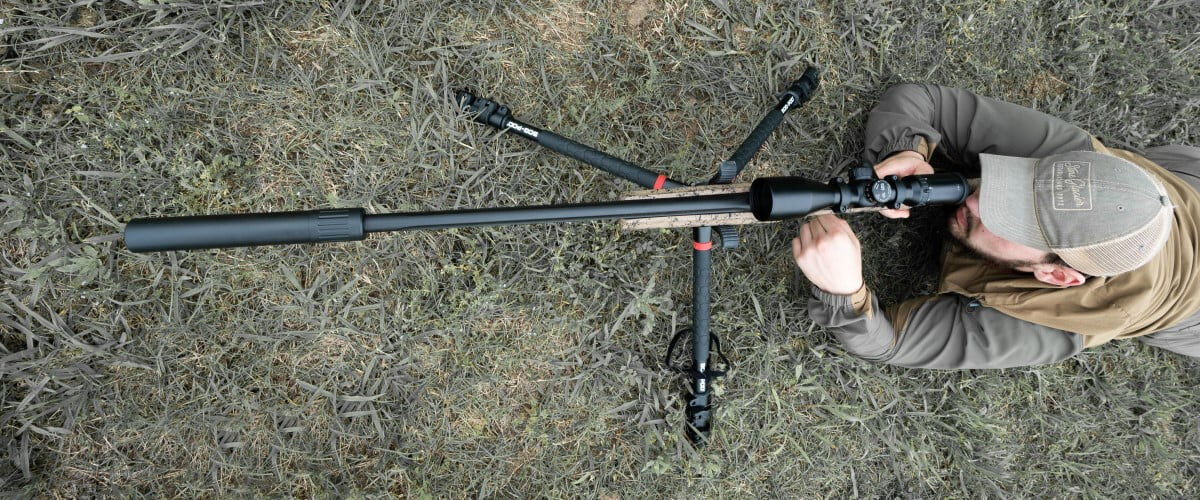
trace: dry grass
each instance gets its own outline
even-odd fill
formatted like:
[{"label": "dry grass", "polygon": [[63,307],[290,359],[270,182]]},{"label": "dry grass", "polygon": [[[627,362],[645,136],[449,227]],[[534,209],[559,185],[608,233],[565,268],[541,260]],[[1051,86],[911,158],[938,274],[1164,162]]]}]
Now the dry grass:
[{"label": "dry grass", "polygon": [[[122,222],[136,216],[346,206],[392,211],[614,199],[633,186],[468,122],[453,111],[453,89],[467,87],[512,105],[521,118],[686,180],[704,180],[808,62],[826,70],[818,97],[788,119],[744,176],[790,173],[827,179],[854,161],[865,113],[884,89],[903,80],[956,85],[1043,110],[1084,126],[1113,145],[1137,148],[1169,143],[1200,144],[1200,12],[1189,2],[962,1],[958,2],[546,2],[128,2],[0,3],[0,273],[0,479],[10,493],[57,497],[104,496],[351,495],[558,497],[827,496],[915,497],[1060,496],[1196,497],[1200,492],[1200,369],[1196,362],[1125,341],[1043,368],[961,373],[917,372],[859,362],[808,320],[786,244],[794,224],[745,229],[741,249],[716,255],[714,321],[738,367],[719,387],[715,443],[698,453],[682,438],[681,380],[658,364],[670,333],[688,318],[690,271],[684,231],[621,233],[601,223],[395,234],[353,244],[134,255],[118,242]],[[867,279],[887,302],[928,292],[941,215],[932,211],[903,223],[860,217],[852,222],[864,242]]]}]

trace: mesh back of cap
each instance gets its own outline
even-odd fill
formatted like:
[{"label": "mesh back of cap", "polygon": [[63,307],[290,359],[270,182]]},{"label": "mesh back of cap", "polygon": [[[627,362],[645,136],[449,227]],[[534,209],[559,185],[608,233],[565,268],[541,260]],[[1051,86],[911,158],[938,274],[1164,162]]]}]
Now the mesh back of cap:
[{"label": "mesh back of cap", "polygon": [[1087,246],[1068,249],[1055,249],[1054,252],[1073,268],[1092,276],[1112,276],[1133,270],[1147,263],[1158,253],[1168,240],[1173,220],[1173,206],[1167,205],[1162,207],[1156,216],[1140,229],[1123,237]]}]

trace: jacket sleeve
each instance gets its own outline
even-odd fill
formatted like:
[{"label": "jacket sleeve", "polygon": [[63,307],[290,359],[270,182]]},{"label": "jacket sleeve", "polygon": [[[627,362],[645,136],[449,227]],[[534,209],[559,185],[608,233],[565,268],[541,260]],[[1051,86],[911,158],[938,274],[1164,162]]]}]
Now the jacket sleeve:
[{"label": "jacket sleeve", "polygon": [[903,84],[888,88],[867,118],[864,159],[874,164],[890,155],[903,150],[919,151],[928,161],[935,150],[957,168],[973,173],[978,171],[978,155],[982,153],[1028,157],[1043,157],[1059,152],[1093,149],[1090,135],[1080,128],[1055,117],[1024,107],[977,95],[965,90],[933,85]]},{"label": "jacket sleeve", "polygon": [[874,295],[862,290],[854,295],[833,295],[814,287],[808,303],[810,318],[834,334],[849,353],[870,361],[915,368],[954,369],[1004,368],[1052,363],[1071,357],[1083,349],[1083,337],[1077,334],[1039,325],[1008,316],[998,311],[981,306],[968,297],[950,294],[914,299],[900,305],[899,310],[911,305],[911,312],[897,333],[891,321],[895,311],[875,312],[881,310]]}]

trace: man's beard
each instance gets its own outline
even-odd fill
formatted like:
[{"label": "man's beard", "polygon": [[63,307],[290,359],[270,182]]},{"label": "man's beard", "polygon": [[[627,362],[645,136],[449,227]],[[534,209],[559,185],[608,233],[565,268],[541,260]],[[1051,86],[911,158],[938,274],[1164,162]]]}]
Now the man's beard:
[{"label": "man's beard", "polygon": [[[968,237],[977,226],[982,225],[982,221],[979,218],[972,216],[969,212],[963,215],[966,222],[966,228],[949,223],[949,232],[955,242],[969,254],[977,259],[985,261],[995,266],[1005,269],[1010,269],[1015,271],[1017,267],[1028,265],[1028,262],[1006,260],[998,259],[988,255],[982,250],[974,245],[968,238]],[[951,221],[955,221],[952,215]]]}]

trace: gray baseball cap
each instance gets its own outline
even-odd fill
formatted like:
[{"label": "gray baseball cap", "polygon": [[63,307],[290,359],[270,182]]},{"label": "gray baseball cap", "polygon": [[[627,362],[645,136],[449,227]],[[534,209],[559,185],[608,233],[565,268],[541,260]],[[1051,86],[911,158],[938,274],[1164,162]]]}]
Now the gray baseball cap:
[{"label": "gray baseball cap", "polygon": [[1095,276],[1112,276],[1135,269],[1149,262],[1164,246],[1169,236],[1175,208],[1162,184],[1151,174],[1129,161],[1110,155],[1089,151],[1073,151],[1039,159],[981,154],[980,218],[986,228],[1003,238],[1030,247],[1054,253],[1076,270]]}]

